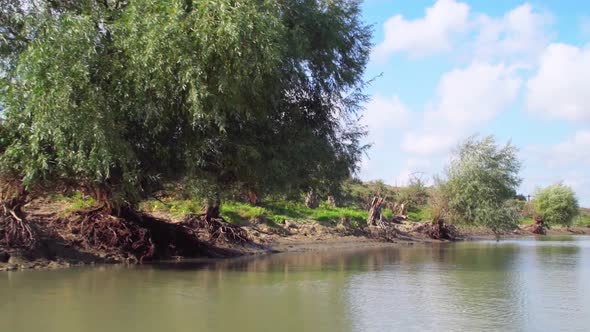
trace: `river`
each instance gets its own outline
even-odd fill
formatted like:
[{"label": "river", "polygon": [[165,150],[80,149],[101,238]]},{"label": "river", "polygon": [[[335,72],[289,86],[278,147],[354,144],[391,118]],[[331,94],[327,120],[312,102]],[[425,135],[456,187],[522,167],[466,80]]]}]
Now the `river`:
[{"label": "river", "polygon": [[396,247],[336,252],[332,251],[280,254],[263,257],[209,262],[173,263],[135,267],[115,266],[88,267],[46,271],[0,272],[0,330],[9,332],[32,331],[46,332],[189,331],[497,331],[590,331],[590,236],[568,237],[451,243],[407,245]]}]

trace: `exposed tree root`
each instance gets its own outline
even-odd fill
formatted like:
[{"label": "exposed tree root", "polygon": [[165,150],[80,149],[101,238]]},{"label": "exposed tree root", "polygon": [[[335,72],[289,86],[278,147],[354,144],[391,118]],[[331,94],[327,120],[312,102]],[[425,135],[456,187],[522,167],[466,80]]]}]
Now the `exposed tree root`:
[{"label": "exposed tree root", "polygon": [[527,226],[527,230],[533,233],[533,234],[542,235],[546,235],[546,227],[541,223],[536,223],[529,226]]},{"label": "exposed tree root", "polygon": [[72,220],[59,219],[56,221],[59,225],[58,230],[62,237],[67,238],[87,249],[104,252],[116,256],[120,256],[130,259],[141,261],[152,258],[156,249],[148,230],[134,223],[121,218],[116,217],[104,211],[100,210],[85,211],[78,213],[76,217]]},{"label": "exposed tree root", "polygon": [[181,224],[184,227],[190,232],[198,232],[203,230],[207,233],[210,243],[222,242],[231,243],[247,243],[251,242],[246,231],[242,228],[236,225],[231,224],[227,222],[222,218],[209,218],[205,215],[200,215],[188,214]]},{"label": "exposed tree root", "polygon": [[394,242],[399,239],[403,240],[408,238],[400,232],[395,226],[384,223],[380,223],[379,227],[369,227],[367,236],[374,239],[381,241],[390,242]]},{"label": "exposed tree root", "polygon": [[460,234],[457,230],[453,225],[447,224],[442,220],[435,221],[421,224],[412,231],[424,234],[433,239],[440,240],[454,240],[458,239]]},{"label": "exposed tree root", "polygon": [[24,217],[19,216],[18,209],[12,209],[7,204],[3,204],[2,209],[0,212],[0,244],[1,244],[8,249],[31,249],[35,247],[37,243],[37,231],[28,223]]}]

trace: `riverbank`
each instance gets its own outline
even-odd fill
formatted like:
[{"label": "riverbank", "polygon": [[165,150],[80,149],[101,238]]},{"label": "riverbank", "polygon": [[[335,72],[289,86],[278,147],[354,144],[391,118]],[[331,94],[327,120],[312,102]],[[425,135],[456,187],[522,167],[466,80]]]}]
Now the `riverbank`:
[{"label": "riverbank", "polygon": [[[39,199],[24,207],[27,218],[38,237],[40,243],[32,250],[7,250],[0,247],[0,271],[30,269],[47,269],[96,264],[132,264],[141,263],[143,259],[136,247],[141,243],[152,252],[148,260],[181,260],[187,258],[210,258],[217,259],[250,255],[260,255],[279,252],[297,252],[338,250],[406,245],[419,243],[442,242],[430,238],[425,230],[428,222],[403,221],[399,223],[388,223],[386,230],[378,227],[364,227],[345,218],[329,220],[298,222],[286,220],[282,223],[276,223],[258,217],[240,226],[249,241],[211,241],[211,235],[204,231],[187,231],[190,226],[169,215],[144,213],[136,217],[133,226],[122,219],[108,217],[108,223],[114,227],[122,223],[125,231],[134,232],[149,232],[153,236],[144,242],[127,243],[123,241],[113,242],[111,246],[104,246],[105,240],[88,243],[79,234],[81,226],[88,219],[81,219],[79,208],[89,208],[79,204],[74,207],[54,199]],[[468,240],[491,239],[496,237],[486,228],[470,227],[457,227],[460,239]],[[550,228],[546,235],[575,235],[590,234],[590,227]],[[534,236],[527,225],[523,225],[505,237],[514,237]],[[95,238],[102,233],[92,233]],[[116,232],[108,226],[107,231]]]}]

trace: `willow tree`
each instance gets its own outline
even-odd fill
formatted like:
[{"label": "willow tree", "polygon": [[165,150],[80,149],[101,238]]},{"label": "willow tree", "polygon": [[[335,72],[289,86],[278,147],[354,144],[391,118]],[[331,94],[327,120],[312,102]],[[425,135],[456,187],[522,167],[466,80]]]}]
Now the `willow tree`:
[{"label": "willow tree", "polygon": [[512,200],[521,181],[518,174],[520,169],[520,162],[517,156],[517,149],[509,143],[503,146],[497,145],[494,137],[490,136],[480,139],[472,137],[461,144],[455,152],[446,171],[446,179],[438,181],[437,187],[435,208],[439,231],[443,224],[444,220],[487,227],[497,235],[503,232],[510,231],[517,227],[518,211],[511,204]]},{"label": "willow tree", "polygon": [[89,188],[107,209],[133,206],[142,195],[149,194],[155,183],[172,179],[197,179],[217,191],[229,185],[242,184],[261,190],[281,192],[329,185],[346,177],[354,170],[363,148],[358,142],[364,132],[353,119],[364,97],[362,77],[370,49],[370,28],[360,22],[359,2],[342,0],[297,1],[293,0],[133,0],[129,1],[84,1],[82,6],[68,7],[68,0],[57,14],[41,10],[36,31],[17,55],[12,77],[3,90],[0,99],[5,109],[2,127],[2,170],[4,175],[16,177],[28,188],[47,181],[64,181]]},{"label": "willow tree", "polygon": [[533,203],[535,210],[534,223],[533,232],[545,234],[544,226],[556,225],[571,226],[575,217],[579,214],[579,203],[573,190],[568,186],[561,183],[557,183],[544,188],[540,188],[535,191],[535,198]]}]

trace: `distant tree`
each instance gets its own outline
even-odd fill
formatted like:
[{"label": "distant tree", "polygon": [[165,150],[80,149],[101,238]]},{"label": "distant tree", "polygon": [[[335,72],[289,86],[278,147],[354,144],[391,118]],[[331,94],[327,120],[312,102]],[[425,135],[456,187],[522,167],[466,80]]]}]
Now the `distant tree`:
[{"label": "distant tree", "polygon": [[414,173],[410,175],[409,181],[407,186],[400,188],[396,196],[396,200],[400,203],[404,203],[408,209],[427,204],[428,200],[428,191],[425,180],[423,178],[421,173]]},{"label": "distant tree", "polygon": [[444,213],[439,214],[448,221],[454,221],[469,224],[486,226],[497,235],[515,229],[519,217],[518,210],[511,202],[521,181],[518,175],[520,163],[517,157],[517,149],[509,143],[504,146],[498,146],[491,135],[482,139],[471,137],[461,144],[454,154],[446,172],[446,179],[438,181],[438,188],[446,201]]},{"label": "distant tree", "polygon": [[535,223],[545,226],[558,225],[570,226],[575,218],[579,213],[579,204],[574,192],[569,186],[559,183],[558,183],[536,191],[533,203],[535,210]]}]

